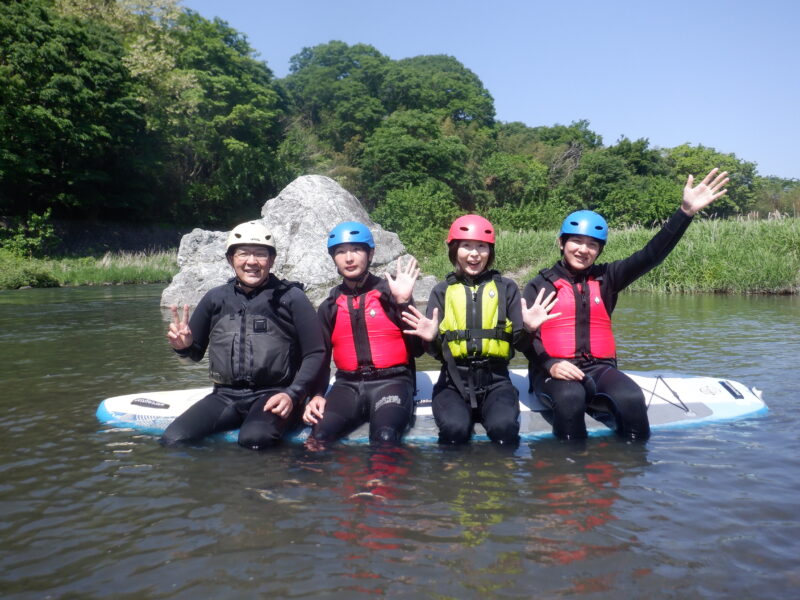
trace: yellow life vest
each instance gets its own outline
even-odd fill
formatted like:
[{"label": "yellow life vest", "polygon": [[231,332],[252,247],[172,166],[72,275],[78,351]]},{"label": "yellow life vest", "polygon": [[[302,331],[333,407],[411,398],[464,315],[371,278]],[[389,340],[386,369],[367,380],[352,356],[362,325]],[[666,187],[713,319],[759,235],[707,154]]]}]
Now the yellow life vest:
[{"label": "yellow life vest", "polygon": [[444,315],[439,327],[440,334],[454,359],[481,358],[500,358],[508,360],[512,354],[512,323],[507,317],[505,291],[505,286],[498,286],[499,275],[472,287],[462,282],[451,283],[445,291],[444,308]]}]

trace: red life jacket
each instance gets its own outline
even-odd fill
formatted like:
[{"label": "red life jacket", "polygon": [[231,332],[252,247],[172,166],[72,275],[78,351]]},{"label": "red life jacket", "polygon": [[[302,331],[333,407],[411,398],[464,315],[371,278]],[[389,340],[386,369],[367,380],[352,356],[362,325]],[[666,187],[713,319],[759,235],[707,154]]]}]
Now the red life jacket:
[{"label": "red life jacket", "polygon": [[600,282],[590,276],[584,283],[573,283],[549,270],[541,272],[554,286],[557,292],[558,302],[554,311],[561,312],[560,316],[546,322],[540,327],[540,336],[546,352],[554,358],[574,359],[579,358],[615,358],[616,354],[611,319],[604,304],[600,289]]},{"label": "red life jacket", "polygon": [[381,292],[375,289],[357,296],[341,295],[336,299],[337,311],[332,336],[333,360],[338,370],[355,371],[361,368],[385,368],[408,364],[410,360],[401,330],[386,314],[380,301]]}]

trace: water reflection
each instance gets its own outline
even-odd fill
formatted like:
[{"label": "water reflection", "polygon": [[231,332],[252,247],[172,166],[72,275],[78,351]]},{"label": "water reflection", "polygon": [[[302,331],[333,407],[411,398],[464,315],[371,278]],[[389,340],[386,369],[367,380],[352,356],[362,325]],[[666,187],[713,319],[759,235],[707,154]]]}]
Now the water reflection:
[{"label": "water reflection", "polygon": [[624,368],[724,375],[763,389],[770,411],[762,417],[691,429],[659,432],[646,444],[629,444],[612,437],[591,438],[582,449],[545,438],[508,451],[481,442],[457,449],[412,444],[382,452],[365,445],[336,445],[323,452],[311,452],[298,443],[256,456],[227,442],[212,441],[194,448],[163,449],[152,436],[99,426],[93,415],[104,397],[139,390],[176,389],[206,385],[206,366],[179,366],[165,342],[157,287],[132,287],[0,292],[0,423],[4,446],[0,461],[0,585],[6,598],[77,597],[314,597],[351,598],[379,596],[477,598],[586,595],[695,597],[699,595],[786,598],[796,589],[800,525],[795,517],[800,481],[798,426],[800,302],[797,298],[623,296],[615,317]]}]

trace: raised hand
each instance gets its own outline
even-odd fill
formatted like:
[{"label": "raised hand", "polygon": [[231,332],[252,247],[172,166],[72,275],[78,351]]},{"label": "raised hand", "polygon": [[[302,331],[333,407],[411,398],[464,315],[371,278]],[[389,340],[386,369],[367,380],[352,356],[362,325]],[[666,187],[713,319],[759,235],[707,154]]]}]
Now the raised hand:
[{"label": "raised hand", "polygon": [[555,291],[551,292],[547,297],[543,299],[545,290],[542,287],[533,303],[530,307],[526,306],[525,298],[521,298],[522,317],[524,326],[527,331],[532,333],[538,330],[541,325],[545,322],[561,315],[561,313],[557,313],[549,314],[558,300]]},{"label": "raised hand", "polygon": [[189,324],[189,305],[185,304],[183,308],[183,316],[179,319],[178,312],[178,308],[174,305],[170,306],[173,320],[169,325],[169,329],[167,333],[167,337],[170,344],[175,350],[182,350],[187,348],[192,345],[193,339],[192,333]]},{"label": "raised hand", "polygon": [[407,265],[402,267],[400,258],[397,259],[396,272],[393,276],[387,272],[386,276],[390,290],[395,300],[399,304],[409,303],[412,298],[413,289],[420,272],[415,258],[411,257]]},{"label": "raised hand", "polygon": [[718,168],[713,168],[706,176],[698,186],[693,186],[694,179],[693,175],[689,175],[683,191],[683,198],[681,206],[681,210],[689,216],[693,216],[717,199],[727,193],[725,186],[729,183],[728,173],[724,171],[718,174]]},{"label": "raised hand", "polygon": [[433,341],[437,336],[439,331],[438,308],[434,308],[430,319],[425,316],[414,306],[409,306],[407,311],[404,311],[401,316],[403,320],[410,328],[402,331],[404,334],[415,335],[429,342]]}]

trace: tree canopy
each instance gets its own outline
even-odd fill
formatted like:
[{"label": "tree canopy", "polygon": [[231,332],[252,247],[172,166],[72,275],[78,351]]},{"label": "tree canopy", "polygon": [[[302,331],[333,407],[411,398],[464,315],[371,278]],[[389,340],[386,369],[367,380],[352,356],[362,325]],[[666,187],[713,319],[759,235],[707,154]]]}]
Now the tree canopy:
[{"label": "tree canopy", "polygon": [[715,165],[732,173],[729,194],[714,206],[714,215],[797,213],[798,181],[759,177],[755,164],[705,145],[655,148],[645,139],[621,138],[608,146],[584,118],[568,124],[536,125],[497,122],[493,98],[478,76],[454,57],[440,54],[393,60],[371,45],[333,41],[302,49],[291,59],[289,76],[277,80],[265,62],[258,60],[246,37],[219,19],[210,20],[180,6],[178,0],[32,0],[0,3],[0,217],[25,220],[46,213],[61,218],[125,219],[209,226],[228,226],[249,215],[298,175],[316,173],[334,177],[413,247],[416,237],[422,250],[453,215],[473,210],[488,215],[499,229],[553,227],[568,209],[590,208],[602,212],[613,226],[662,222],[676,209],[687,174],[703,175]]}]

